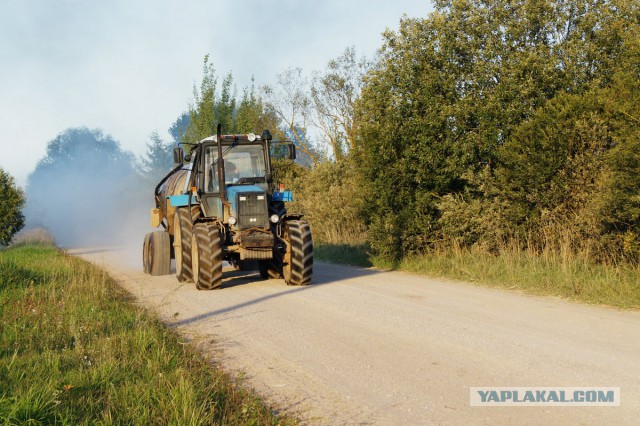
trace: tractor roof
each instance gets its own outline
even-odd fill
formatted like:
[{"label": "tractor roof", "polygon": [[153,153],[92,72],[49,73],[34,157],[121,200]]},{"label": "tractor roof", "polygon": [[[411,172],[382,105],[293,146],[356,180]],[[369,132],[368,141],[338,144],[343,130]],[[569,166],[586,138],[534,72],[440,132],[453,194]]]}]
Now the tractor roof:
[{"label": "tractor roof", "polygon": [[[256,135],[252,133],[248,133],[250,134],[245,134],[221,135],[221,142],[247,141],[250,142],[261,141],[262,139],[260,135]],[[201,140],[199,143],[208,142],[217,142],[217,135],[212,135]]]}]

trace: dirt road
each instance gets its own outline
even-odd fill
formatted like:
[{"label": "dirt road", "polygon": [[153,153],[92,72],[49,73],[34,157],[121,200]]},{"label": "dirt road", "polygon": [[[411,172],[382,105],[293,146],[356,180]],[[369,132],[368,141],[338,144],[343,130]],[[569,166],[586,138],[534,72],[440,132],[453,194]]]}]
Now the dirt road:
[{"label": "dirt road", "polygon": [[[256,273],[227,271],[223,289],[207,292],[197,291],[192,284],[179,284],[174,276],[150,277],[141,272],[138,253],[78,249],[74,253],[103,266],[146,306],[155,310],[171,324],[203,345],[228,369],[243,373],[248,383],[270,399],[295,412],[308,424],[635,424],[640,420],[640,313],[580,305],[553,298],[542,298],[405,274],[325,264],[314,265],[314,285],[305,288],[287,287],[282,280],[263,281]],[[621,403],[620,407],[470,407],[469,386],[607,386],[620,387]],[[214,337],[217,343],[207,346]]]}]

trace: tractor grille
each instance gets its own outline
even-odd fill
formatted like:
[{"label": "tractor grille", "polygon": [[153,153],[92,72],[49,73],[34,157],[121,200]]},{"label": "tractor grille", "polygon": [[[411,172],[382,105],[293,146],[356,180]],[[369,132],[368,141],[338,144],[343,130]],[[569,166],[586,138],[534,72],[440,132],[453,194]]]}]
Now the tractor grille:
[{"label": "tractor grille", "polygon": [[242,229],[244,228],[259,227],[268,227],[268,217],[267,198],[265,193],[239,193],[237,205],[238,207],[238,227]]}]

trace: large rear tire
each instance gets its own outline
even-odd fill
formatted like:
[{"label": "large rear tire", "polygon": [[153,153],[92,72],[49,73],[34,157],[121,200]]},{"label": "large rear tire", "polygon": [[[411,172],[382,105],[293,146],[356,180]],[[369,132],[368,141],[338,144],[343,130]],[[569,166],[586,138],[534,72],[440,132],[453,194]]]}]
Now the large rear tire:
[{"label": "large rear tire", "polygon": [[191,245],[192,249],[192,263],[194,280],[198,289],[205,290],[210,290],[220,287],[222,283],[222,243],[219,229],[217,223],[198,223],[193,228],[192,241]]},{"label": "large rear tire", "polygon": [[176,276],[179,282],[192,282],[194,279],[192,264],[192,249],[191,244],[192,238],[193,222],[200,214],[199,207],[193,207],[190,214],[188,207],[178,207],[174,217],[174,246],[176,269]]},{"label": "large rear tire", "polygon": [[287,285],[309,285],[311,282],[313,266],[313,245],[310,225],[305,221],[294,220],[290,221],[285,224],[284,237],[288,247],[287,253],[285,253],[282,269],[285,281]]},{"label": "large rear tire", "polygon": [[170,237],[167,231],[155,231],[150,234],[148,249],[149,256],[148,257],[148,262],[149,273],[154,276],[168,275],[170,271],[171,256]]}]

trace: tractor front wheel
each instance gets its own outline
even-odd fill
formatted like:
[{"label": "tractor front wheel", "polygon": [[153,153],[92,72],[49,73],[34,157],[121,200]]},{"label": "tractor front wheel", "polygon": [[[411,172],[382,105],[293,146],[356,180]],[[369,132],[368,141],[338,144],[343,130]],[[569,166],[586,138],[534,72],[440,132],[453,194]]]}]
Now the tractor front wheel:
[{"label": "tractor front wheel", "polygon": [[309,224],[305,221],[294,220],[286,223],[284,231],[284,238],[287,243],[287,251],[284,256],[282,269],[285,281],[287,285],[309,285],[311,281],[313,265],[313,247],[311,230]]},{"label": "tractor front wheel", "polygon": [[176,264],[176,276],[179,282],[187,282],[195,280],[192,267],[192,249],[191,244],[192,238],[193,222],[200,214],[200,209],[194,207],[190,213],[188,207],[178,207],[174,217],[174,248]]},{"label": "tractor front wheel", "polygon": [[197,223],[193,228],[192,238],[191,242],[192,256],[193,277],[197,288],[203,290],[210,290],[220,287],[222,283],[222,242],[219,229],[217,223]]}]

